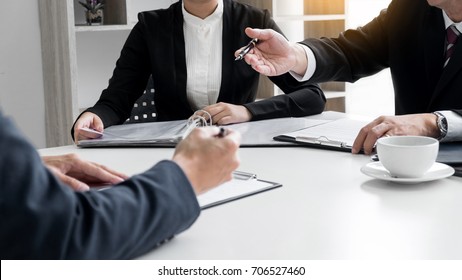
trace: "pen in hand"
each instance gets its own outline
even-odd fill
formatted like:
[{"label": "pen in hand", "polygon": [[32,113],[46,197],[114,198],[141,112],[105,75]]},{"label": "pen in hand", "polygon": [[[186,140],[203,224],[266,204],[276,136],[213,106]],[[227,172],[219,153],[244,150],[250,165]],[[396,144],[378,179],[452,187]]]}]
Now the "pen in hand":
[{"label": "pen in hand", "polygon": [[218,138],[222,138],[226,136],[228,132],[227,129],[226,129],[222,127],[220,127],[220,131],[219,132],[216,136]]},{"label": "pen in hand", "polygon": [[239,54],[235,59],[235,61],[242,60],[247,53],[252,49],[253,49],[258,42],[258,39],[256,38],[254,38],[243,48]]}]

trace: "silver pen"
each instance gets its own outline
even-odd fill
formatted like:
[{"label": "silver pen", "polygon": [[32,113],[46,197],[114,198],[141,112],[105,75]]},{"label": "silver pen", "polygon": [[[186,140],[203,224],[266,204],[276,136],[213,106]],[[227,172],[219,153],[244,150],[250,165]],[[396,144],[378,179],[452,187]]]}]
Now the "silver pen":
[{"label": "silver pen", "polygon": [[256,179],[257,177],[257,175],[256,174],[240,171],[237,170],[233,171],[233,177],[234,179],[245,180]]},{"label": "silver pen", "polygon": [[239,54],[235,59],[235,61],[242,60],[247,53],[252,49],[253,49],[258,42],[258,39],[256,38],[254,38],[243,48]]}]

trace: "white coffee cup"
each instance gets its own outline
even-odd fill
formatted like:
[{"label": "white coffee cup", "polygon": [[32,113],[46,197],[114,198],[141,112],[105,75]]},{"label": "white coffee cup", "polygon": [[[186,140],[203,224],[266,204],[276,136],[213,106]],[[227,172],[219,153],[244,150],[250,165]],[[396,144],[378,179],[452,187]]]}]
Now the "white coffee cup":
[{"label": "white coffee cup", "polygon": [[376,146],[379,159],[383,166],[389,171],[392,176],[400,178],[415,178],[422,177],[432,166],[435,162],[438,153],[439,145],[439,141],[433,138],[421,136],[393,136],[379,138]]}]

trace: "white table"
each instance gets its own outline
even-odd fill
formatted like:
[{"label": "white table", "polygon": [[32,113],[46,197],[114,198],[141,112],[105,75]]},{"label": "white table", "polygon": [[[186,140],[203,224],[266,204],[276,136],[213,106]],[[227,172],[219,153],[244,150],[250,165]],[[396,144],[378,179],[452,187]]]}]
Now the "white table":
[{"label": "white table", "polygon": [[[455,177],[414,185],[401,185],[372,179],[360,173],[360,167],[370,162],[369,156],[299,147],[287,148],[240,148],[241,165],[238,170],[258,173],[259,178],[283,183],[283,187],[216,207],[204,210],[194,225],[171,241],[143,257],[147,259],[346,259],[462,259],[462,177]],[[153,148],[80,149],[72,146],[39,150],[42,155],[49,155],[75,152],[83,158],[101,163],[129,174],[142,172],[161,159],[171,158],[174,149]]]}]

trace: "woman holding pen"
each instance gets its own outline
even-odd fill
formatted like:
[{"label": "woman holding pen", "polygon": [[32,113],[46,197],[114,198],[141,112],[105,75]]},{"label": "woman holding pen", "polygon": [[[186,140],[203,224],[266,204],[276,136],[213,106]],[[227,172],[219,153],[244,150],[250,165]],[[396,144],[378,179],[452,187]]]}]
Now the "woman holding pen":
[{"label": "woman holding pen", "polygon": [[105,127],[123,123],[129,116],[134,103],[142,94],[148,80],[152,76],[155,92],[154,97],[158,121],[186,119],[199,109],[203,109],[210,113],[214,124],[227,124],[281,117],[297,117],[321,113],[325,104],[324,94],[318,86],[310,83],[299,83],[289,74],[269,78],[286,94],[276,96],[255,102],[259,78],[258,74],[242,60],[235,61],[234,51],[248,44],[251,39],[244,34],[245,27],[269,28],[281,33],[279,28],[272,19],[268,11],[259,9],[230,0],[184,0],[172,4],[169,8],[139,13],[138,17],[139,21],[132,30],[122,50],[112,77],[107,88],[103,91],[97,103],[79,116],[73,127],[72,134],[75,140],[95,138],[93,134],[82,129],[89,128],[102,132]]}]

